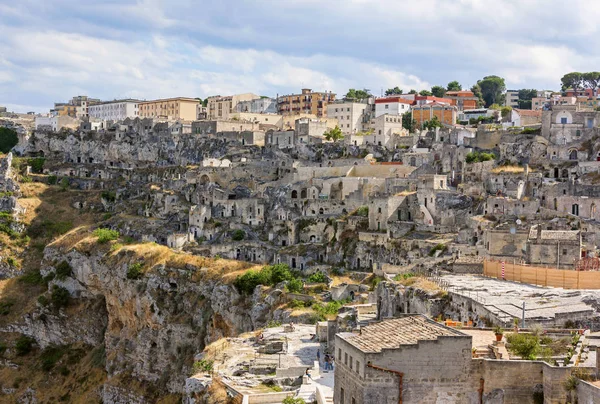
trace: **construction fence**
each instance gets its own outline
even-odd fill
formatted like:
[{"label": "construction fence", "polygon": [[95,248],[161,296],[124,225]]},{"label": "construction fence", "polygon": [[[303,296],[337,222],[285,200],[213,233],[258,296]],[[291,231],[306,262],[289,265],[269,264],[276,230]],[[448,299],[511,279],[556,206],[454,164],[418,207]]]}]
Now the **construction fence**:
[{"label": "construction fence", "polygon": [[492,261],[485,260],[483,272],[484,276],[542,286],[557,287],[568,289],[600,289],[600,271],[586,271],[568,270],[540,267],[518,264],[512,262]]}]

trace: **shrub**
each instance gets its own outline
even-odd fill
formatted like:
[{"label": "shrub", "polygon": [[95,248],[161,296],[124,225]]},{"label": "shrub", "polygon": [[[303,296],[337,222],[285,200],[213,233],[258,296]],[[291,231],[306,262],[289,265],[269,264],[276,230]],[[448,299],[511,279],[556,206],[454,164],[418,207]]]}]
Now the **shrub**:
[{"label": "shrub", "polygon": [[304,308],[304,302],[296,299],[294,299],[288,303],[288,307],[293,308]]},{"label": "shrub", "polygon": [[18,356],[22,356],[26,355],[30,352],[31,352],[33,345],[36,341],[32,338],[24,335],[18,338],[15,345],[15,349]]},{"label": "shrub", "polygon": [[56,175],[49,175],[48,178],[48,183],[49,185],[53,185],[57,184],[58,179]]},{"label": "shrub", "polygon": [[30,166],[33,173],[38,173],[38,174],[43,172],[43,167],[45,162],[45,158],[39,157],[35,158],[32,158],[28,160],[27,164]]},{"label": "shrub", "polygon": [[447,247],[443,244],[437,244],[437,245],[433,247],[430,251],[428,255],[430,256],[434,256],[437,251],[441,251],[442,255],[447,249]]},{"label": "shrub", "polygon": [[8,315],[10,312],[11,307],[14,305],[14,302],[10,300],[1,300],[0,303],[0,315]]},{"label": "shrub", "polygon": [[19,264],[17,260],[13,257],[7,257],[6,262],[7,260],[8,265],[14,268],[20,267],[19,266]]},{"label": "shrub", "polygon": [[46,306],[50,303],[48,299],[45,295],[40,295],[37,300],[39,304],[45,307]]},{"label": "shrub", "polygon": [[355,211],[355,215],[358,216],[367,217],[369,213],[369,207],[367,206],[361,206]]},{"label": "shrub", "polygon": [[116,192],[112,191],[104,191],[101,193],[101,197],[107,201],[110,202],[115,202],[116,200]]},{"label": "shrub", "polygon": [[300,293],[304,290],[303,289],[304,286],[302,281],[298,279],[293,279],[288,282],[287,286],[287,290],[292,293]]},{"label": "shrub", "polygon": [[42,285],[46,283],[39,270],[35,271],[27,272],[19,278],[19,281],[30,285]]},{"label": "shrub", "polygon": [[396,281],[406,280],[408,279],[416,276],[414,273],[410,272],[408,273],[398,274],[392,279]]},{"label": "shrub", "polygon": [[18,144],[18,137],[17,132],[13,130],[8,128],[0,127],[0,152],[5,153],[9,153],[12,148]]},{"label": "shrub", "polygon": [[27,176],[23,176],[20,178],[20,182],[25,183],[31,183],[33,181],[31,177]]},{"label": "shrub", "polygon": [[303,398],[299,397],[295,397],[287,396],[282,402],[282,404],[306,404],[305,400]]},{"label": "shrub", "polygon": [[114,252],[122,248],[123,246],[123,244],[119,243],[113,243],[115,244],[111,245],[110,251],[113,252]]},{"label": "shrub", "polygon": [[62,178],[60,182],[60,186],[63,191],[66,191],[68,188],[70,184],[69,179],[67,178]]},{"label": "shrub", "polygon": [[94,231],[94,236],[98,237],[98,242],[101,243],[106,243],[106,242],[118,239],[119,235],[118,231],[105,228],[99,228]]},{"label": "shrub", "polygon": [[202,359],[202,360],[194,362],[193,366],[193,370],[196,372],[210,372],[213,370],[213,366],[214,362],[211,360],[206,360]]},{"label": "shrub", "polygon": [[59,285],[54,285],[51,295],[51,301],[57,309],[68,305],[70,301],[70,295],[67,289],[57,286]]},{"label": "shrub", "polygon": [[523,359],[528,360],[535,360],[540,352],[540,346],[538,337],[530,334],[517,333],[513,333],[506,337],[507,341],[510,345],[510,350],[519,356]]},{"label": "shrub", "polygon": [[264,266],[260,271],[252,270],[248,270],[245,274],[238,276],[234,282],[234,285],[240,293],[247,294],[251,294],[258,285],[272,286],[284,281],[290,281],[296,277],[290,270],[288,265],[284,264],[278,264],[270,266]]},{"label": "shrub", "polygon": [[244,239],[245,237],[245,233],[243,230],[237,229],[232,232],[232,239],[235,241],[240,241]]},{"label": "shrub", "polygon": [[42,351],[40,357],[42,364],[42,369],[47,372],[51,370],[55,365],[62,357],[65,353],[65,347],[49,346]]},{"label": "shrub", "polygon": [[465,160],[467,164],[468,164],[487,161],[496,159],[496,157],[493,153],[479,152],[471,152],[466,155],[466,159]]},{"label": "shrub", "polygon": [[61,261],[56,267],[56,279],[61,280],[63,280],[72,275],[72,269],[70,265],[67,261]]},{"label": "shrub", "polygon": [[136,280],[141,278],[144,274],[142,270],[144,264],[140,263],[135,263],[131,265],[130,265],[127,272],[127,279]]},{"label": "shrub", "polygon": [[327,283],[328,280],[327,279],[326,275],[321,272],[315,272],[308,277],[308,282],[315,283]]}]

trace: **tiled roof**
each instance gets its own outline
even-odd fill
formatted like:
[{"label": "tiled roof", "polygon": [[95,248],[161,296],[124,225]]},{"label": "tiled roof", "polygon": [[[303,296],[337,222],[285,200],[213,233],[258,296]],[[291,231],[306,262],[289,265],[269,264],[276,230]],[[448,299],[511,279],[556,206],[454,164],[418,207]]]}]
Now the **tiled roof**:
[{"label": "tiled roof", "polygon": [[389,349],[398,348],[402,345],[413,345],[424,340],[437,340],[439,336],[461,337],[465,337],[466,335],[456,330],[448,328],[429,319],[423,316],[409,316],[384,320],[361,328],[360,334],[342,333],[338,335],[347,342],[363,352],[380,352],[384,349]]}]

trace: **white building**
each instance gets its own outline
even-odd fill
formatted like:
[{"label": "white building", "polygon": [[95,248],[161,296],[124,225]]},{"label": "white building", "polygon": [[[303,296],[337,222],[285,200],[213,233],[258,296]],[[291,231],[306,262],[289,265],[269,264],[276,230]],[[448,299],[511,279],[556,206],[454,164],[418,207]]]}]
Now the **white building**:
[{"label": "white building", "polygon": [[375,118],[386,114],[393,115],[400,115],[405,113],[411,110],[411,105],[415,102],[406,99],[399,96],[395,96],[391,97],[385,97],[379,98],[375,100]]},{"label": "white building", "polygon": [[329,118],[337,119],[338,125],[344,134],[353,134],[362,131],[365,114],[368,105],[364,103],[345,102],[341,103],[335,103],[327,105],[326,117]]},{"label": "white building", "polygon": [[80,120],[69,116],[63,115],[65,116],[36,116],[35,121],[35,130],[44,129],[49,129],[55,132],[59,131],[63,128],[75,129],[79,128]]},{"label": "white building", "polygon": [[118,100],[91,105],[88,107],[89,111],[89,117],[104,120],[120,121],[129,118],[134,118],[139,116],[139,100],[126,99],[124,100]]}]

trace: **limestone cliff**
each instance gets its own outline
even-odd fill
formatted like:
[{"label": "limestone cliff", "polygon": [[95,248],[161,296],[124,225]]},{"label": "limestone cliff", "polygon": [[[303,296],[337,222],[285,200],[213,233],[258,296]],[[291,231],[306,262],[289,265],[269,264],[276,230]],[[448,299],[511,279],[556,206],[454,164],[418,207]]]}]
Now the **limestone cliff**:
[{"label": "limestone cliff", "polygon": [[[104,345],[108,380],[103,389],[106,395],[104,402],[127,402],[130,398],[119,399],[118,389],[133,379],[145,383],[139,392],[140,400],[149,391],[180,394],[184,392],[185,380],[190,373],[194,355],[202,351],[205,345],[222,337],[234,336],[263,326],[272,319],[281,320],[289,314],[281,308],[281,289],[257,289],[252,296],[242,296],[230,282],[252,264],[175,253],[168,248],[151,243],[120,246],[117,242],[101,244],[87,228],[78,228],[46,247],[41,272],[46,279],[53,278],[48,285],[48,298],[56,288],[65,288],[70,296],[69,306],[58,309],[40,299],[35,310],[2,331],[20,333],[33,337],[41,348],[82,343],[91,346]],[[140,270],[132,275],[131,268]]]}]

